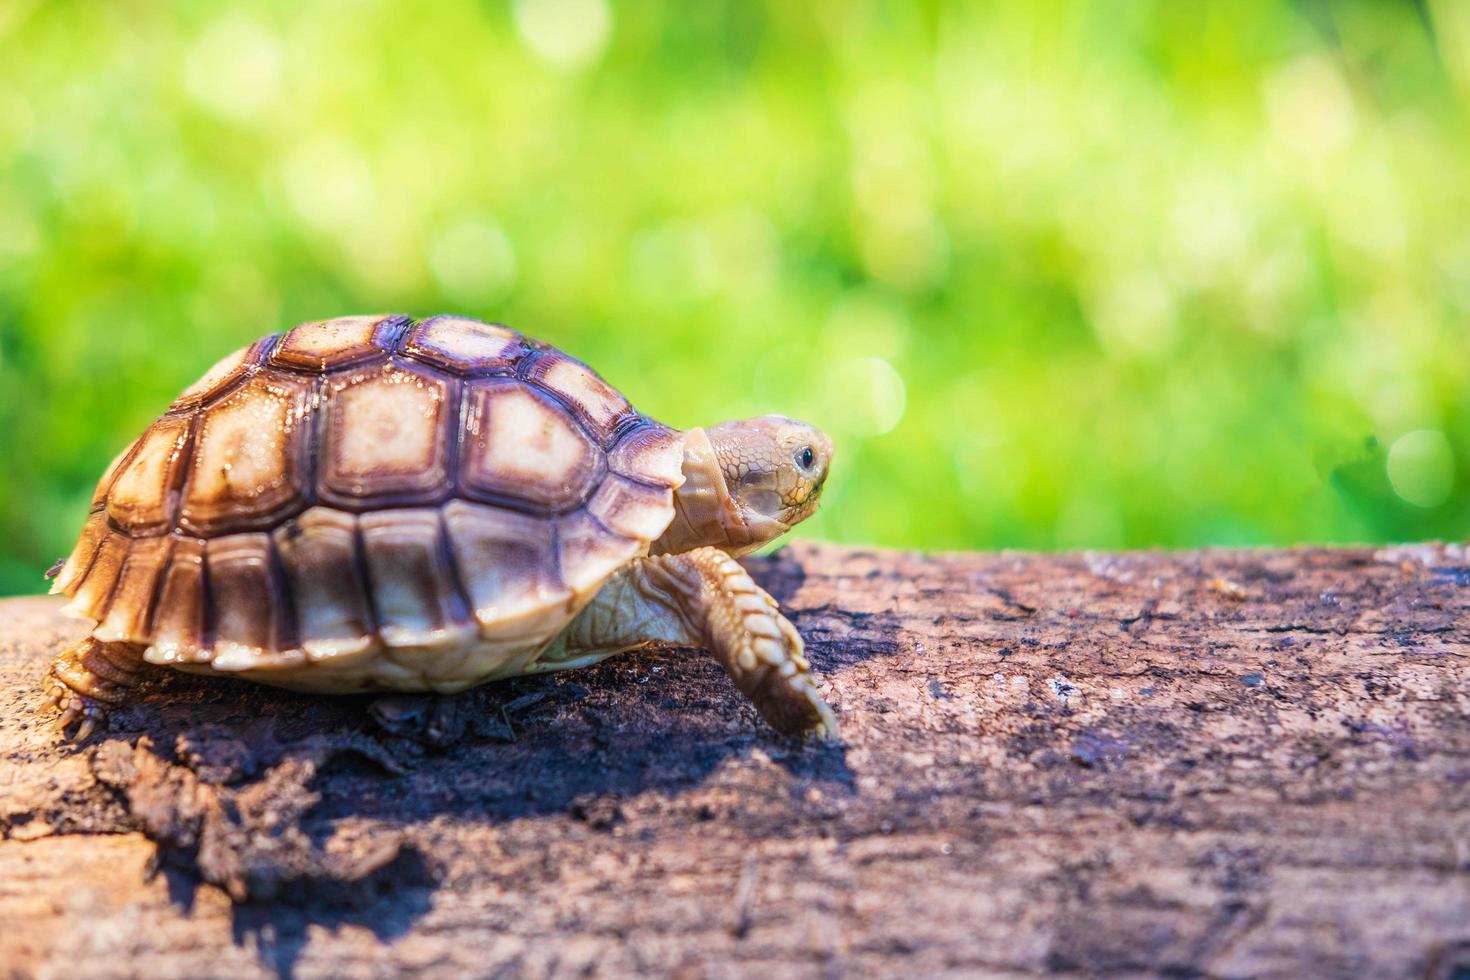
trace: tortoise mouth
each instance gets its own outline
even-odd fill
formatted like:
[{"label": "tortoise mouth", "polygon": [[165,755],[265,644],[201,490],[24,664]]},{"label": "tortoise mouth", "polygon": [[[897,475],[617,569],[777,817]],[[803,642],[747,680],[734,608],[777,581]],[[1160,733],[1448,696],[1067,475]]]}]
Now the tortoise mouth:
[{"label": "tortoise mouth", "polygon": [[812,492],[802,504],[795,508],[788,511],[785,522],[789,528],[804,521],[811,516],[819,509],[821,490],[820,486]]},{"label": "tortoise mouth", "polygon": [[731,505],[723,532],[725,541],[720,548],[735,557],[756,551],[772,540],[788,532],[792,526],[782,518],[783,507],[779,495],[774,490],[746,491],[742,497],[727,497]]},{"label": "tortoise mouth", "polygon": [[773,490],[761,490],[748,493],[744,500],[745,509],[753,516],[779,522],[780,514],[784,508],[780,495]]}]

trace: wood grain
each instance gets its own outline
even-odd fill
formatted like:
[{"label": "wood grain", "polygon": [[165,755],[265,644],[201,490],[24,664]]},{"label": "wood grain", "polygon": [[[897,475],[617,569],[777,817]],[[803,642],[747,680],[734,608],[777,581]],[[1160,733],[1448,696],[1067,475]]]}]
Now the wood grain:
[{"label": "wood grain", "polygon": [[597,668],[488,686],[454,698],[311,698],[220,680],[165,675],[90,745],[68,748],[31,715],[45,658],[78,633],[47,599],[0,602],[0,973],[22,976],[381,976],[416,970],[434,975],[906,975],[1453,976],[1470,968],[1470,570],[1463,548],[1062,555],[922,555],[801,545],[750,565],[806,635],[846,738],[840,748],[787,744],[764,729],[709,658],[696,652],[616,658]]}]

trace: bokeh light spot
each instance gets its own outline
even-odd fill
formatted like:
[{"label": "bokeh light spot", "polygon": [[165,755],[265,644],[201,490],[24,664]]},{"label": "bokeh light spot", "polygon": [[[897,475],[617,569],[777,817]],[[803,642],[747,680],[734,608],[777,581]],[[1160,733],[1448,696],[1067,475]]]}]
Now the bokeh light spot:
[{"label": "bokeh light spot", "polygon": [[1426,508],[1435,507],[1445,502],[1452,490],[1454,462],[1453,451],[1446,436],[1438,429],[1421,429],[1406,433],[1393,442],[1388,453],[1386,464],[1389,481],[1400,498],[1411,504]]},{"label": "bokeh light spot", "polygon": [[321,231],[337,231],[360,221],[371,209],[374,185],[368,163],[355,148],[339,137],[323,134],[298,145],[287,158],[284,165],[283,179],[287,198],[291,206],[301,217]]},{"label": "bokeh light spot", "polygon": [[904,306],[886,292],[875,290],[849,290],[832,307],[825,328],[826,347],[835,354],[859,351],[869,355],[890,358],[904,353],[910,342],[912,326]]},{"label": "bokeh light spot", "polygon": [[917,289],[931,285],[943,276],[948,262],[948,240],[943,228],[931,212],[923,209],[904,210],[893,209],[878,213],[862,230],[862,255],[865,265],[875,277],[900,288]]},{"label": "bokeh light spot", "polygon": [[1156,271],[1145,268],[1101,282],[1094,287],[1087,298],[1087,309],[1091,323],[1100,342],[1109,352],[1124,355],[1154,355],[1164,353],[1173,344],[1175,303],[1170,287]]},{"label": "bokeh light spot", "polygon": [[1386,165],[1373,164],[1362,167],[1354,174],[1352,192],[1331,195],[1326,201],[1330,225],[1336,237],[1377,258],[1391,257],[1402,251],[1406,243],[1407,231],[1399,189],[1392,173]]},{"label": "bokeh light spot", "polygon": [[1337,68],[1325,56],[1313,54],[1303,56],[1275,73],[1266,82],[1265,89],[1268,117],[1273,134],[1284,145],[1297,152],[1307,155],[1325,154],[1346,146],[1353,137],[1356,126],[1356,115],[1350,90]]},{"label": "bokeh light spot", "polygon": [[708,293],[717,274],[716,259],[710,238],[701,226],[691,220],[663,223],[643,230],[633,237],[628,247],[629,280],[648,301],[658,305],[676,307]]},{"label": "bokeh light spot", "polygon": [[1168,217],[1168,231],[1163,251],[1166,267],[1173,279],[1186,286],[1203,287],[1214,283],[1238,261],[1249,243],[1251,211],[1233,187],[1233,179],[1223,176],[1199,178],[1186,182],[1177,193]]},{"label": "bokeh light spot", "polygon": [[826,406],[821,416],[829,421],[829,428],[838,433],[870,437],[881,436],[893,430],[903,418],[907,404],[906,385],[902,376],[888,360],[878,357],[858,357],[839,362],[832,373],[827,391]]},{"label": "bokeh light spot", "polygon": [[560,68],[575,68],[591,62],[599,56],[606,45],[611,26],[611,13],[605,0],[516,0],[513,10],[517,31],[529,49],[546,62]]},{"label": "bokeh light spot", "polygon": [[197,102],[218,114],[237,119],[246,119],[259,115],[272,106],[281,94],[281,50],[276,38],[255,20],[244,13],[234,12],[221,16],[210,25],[185,58],[183,76],[186,90]]},{"label": "bokeh light spot", "polygon": [[38,248],[41,242],[41,235],[32,217],[19,209],[11,210],[0,207],[0,257],[13,258],[23,258],[31,256]]},{"label": "bokeh light spot", "polygon": [[516,254],[513,245],[502,229],[490,219],[480,218],[463,221],[448,228],[436,238],[430,249],[429,262],[435,281],[454,300],[478,306],[503,297],[515,283],[517,272]]}]

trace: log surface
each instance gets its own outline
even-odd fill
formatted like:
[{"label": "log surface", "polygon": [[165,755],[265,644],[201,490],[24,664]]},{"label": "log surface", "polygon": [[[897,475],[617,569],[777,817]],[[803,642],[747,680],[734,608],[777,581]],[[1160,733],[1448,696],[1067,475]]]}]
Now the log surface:
[{"label": "log surface", "polygon": [[163,675],[86,746],[68,746],[32,714],[46,657],[81,634],[49,598],[0,602],[0,975],[74,977],[501,975],[869,976],[1171,973],[1183,976],[1454,976],[1470,964],[1470,559],[1460,547],[1070,555],[920,555],[801,544],[749,564],[802,630],[842,726],[842,746],[793,745],[766,731],[710,658],[695,651],[618,657],[595,668],[487,686],[454,698],[310,698],[223,680]]}]

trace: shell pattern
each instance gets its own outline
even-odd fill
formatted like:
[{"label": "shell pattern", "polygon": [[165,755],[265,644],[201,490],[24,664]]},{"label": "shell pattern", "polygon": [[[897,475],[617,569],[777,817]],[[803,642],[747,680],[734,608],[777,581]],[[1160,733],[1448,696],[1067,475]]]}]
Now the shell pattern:
[{"label": "shell pattern", "polygon": [[187,669],[239,672],[269,683],[315,690],[458,690],[491,677],[520,673],[617,567],[646,550],[673,518],[672,492],[682,481],[681,434],[635,412],[620,394],[579,361],[508,329],[458,317],[372,316],[312,322],[261,340],[216,364],[113,462],[97,487],[90,516],[53,589],[73,596],[69,611],[97,622],[96,637],[147,644],[147,660]]}]

